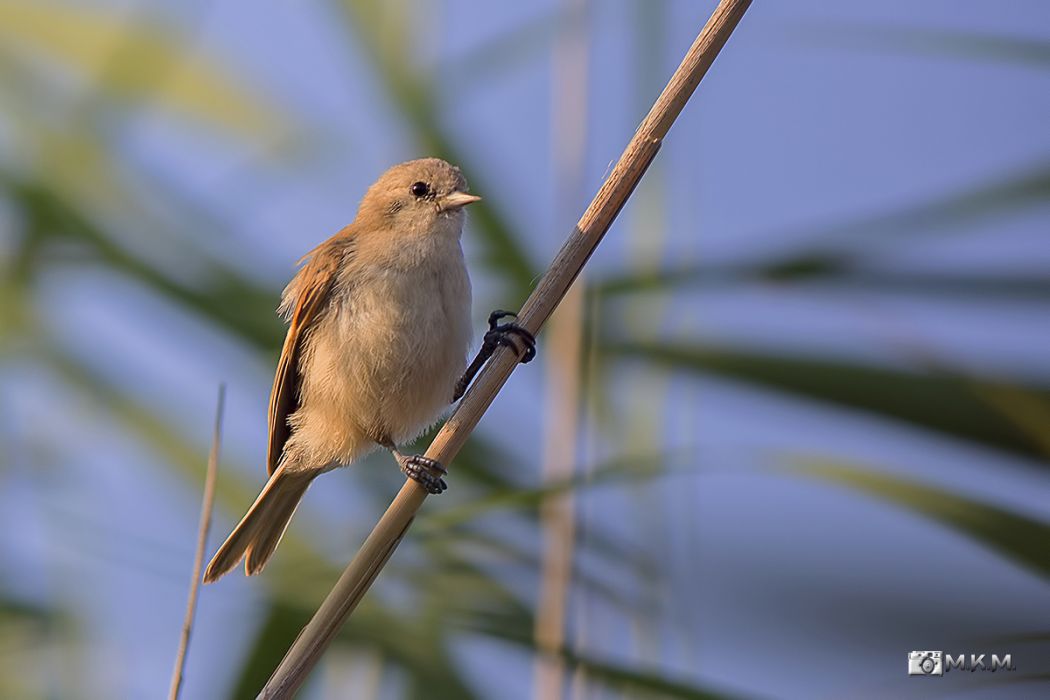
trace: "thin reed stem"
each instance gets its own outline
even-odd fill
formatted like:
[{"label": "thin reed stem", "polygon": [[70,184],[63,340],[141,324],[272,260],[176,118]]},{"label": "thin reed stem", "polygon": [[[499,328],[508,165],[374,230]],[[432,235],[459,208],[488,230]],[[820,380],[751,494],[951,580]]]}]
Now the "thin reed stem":
[{"label": "thin reed stem", "polygon": [[[721,0],[710,18],[609,175],[519,314],[518,324],[536,335],[565,295],[655,157],[664,137],[744,14],[752,0]],[[293,696],[397,547],[427,495],[425,490],[416,482],[408,479],[310,621],[306,625],[257,697],[268,699],[285,699]],[[447,466],[451,463],[518,363],[518,357],[507,348],[499,348],[432,442],[425,455]]]},{"label": "thin reed stem", "polygon": [[[533,633],[537,651],[534,664],[532,697],[536,700],[558,700],[563,697],[565,688],[565,664],[560,652],[566,645],[566,617],[573,588],[572,566],[575,546],[575,506],[573,490],[546,495],[540,506],[541,547],[540,582]],[[546,390],[544,439],[541,473],[544,484],[569,483],[576,473],[582,344],[584,328],[584,282],[582,272],[547,324]],[[562,0],[567,10],[582,19],[576,27],[560,34],[554,46],[552,79],[554,111],[552,127],[555,169],[556,210],[559,218],[570,216],[584,194],[588,90],[588,0]]]},{"label": "thin reed stem", "polygon": [[198,600],[206,544],[212,517],[220,449],[226,387],[220,383],[218,390],[216,413],[203,493],[198,532],[198,538],[188,599],[176,658],[168,696],[169,700],[177,700],[180,693],[190,637]]}]

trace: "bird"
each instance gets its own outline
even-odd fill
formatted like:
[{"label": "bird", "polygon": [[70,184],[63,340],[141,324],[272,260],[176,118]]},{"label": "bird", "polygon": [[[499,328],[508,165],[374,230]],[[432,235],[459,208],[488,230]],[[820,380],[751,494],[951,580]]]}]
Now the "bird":
[{"label": "bird", "polygon": [[392,166],[364,193],[353,222],[311,250],[299,261],[300,267],[283,292],[278,312],[289,322],[269,400],[267,469],[270,477],[252,505],[215,554],[203,575],[206,583],[216,581],[244,559],[246,575],[259,574],[271,558],[308,486],[322,473],[353,463],[380,447],[389,450],[404,473],[433,494],[446,489],[444,465],[420,455],[405,456],[396,447],[415,438],[440,418],[450,404],[457,400],[498,345],[511,347],[523,363],[535,356],[535,338],[515,323],[498,323],[513,312],[493,311],[481,348],[468,367],[466,360],[471,344],[471,288],[461,244],[466,207],[482,199],[471,193],[460,169],[438,158],[421,158]]}]

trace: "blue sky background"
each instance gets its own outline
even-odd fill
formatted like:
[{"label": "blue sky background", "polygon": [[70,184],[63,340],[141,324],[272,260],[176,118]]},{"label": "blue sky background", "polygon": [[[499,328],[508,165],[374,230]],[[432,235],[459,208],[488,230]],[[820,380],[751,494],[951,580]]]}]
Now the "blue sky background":
[{"label": "blue sky background", "polygon": [[[1046,643],[1000,647],[1002,636],[1046,631],[1050,600],[1046,580],[930,520],[853,491],[782,471],[785,455],[812,455],[867,465],[1049,522],[1047,465],[867,415],[765,391],[723,378],[667,375],[628,363],[617,370],[595,458],[631,449],[615,440],[647,412],[659,418],[658,448],[684,453],[668,477],[582,495],[588,526],[657,557],[666,577],[638,594],[656,597],[656,614],[641,628],[600,601],[577,596],[573,611],[587,610],[589,651],[749,697],[923,697],[931,688],[972,698],[1033,697],[1035,686],[957,673],[940,680],[906,678],[906,653],[913,649],[1012,651],[1020,672],[1048,673]],[[587,268],[595,276],[650,264],[755,262],[813,249],[846,253],[860,270],[1045,277],[1050,258],[1050,199],[942,225],[850,226],[1041,167],[1050,159],[1050,6],[1042,1],[944,2],[755,3],[672,130],[638,198],[657,212],[630,203]],[[135,183],[143,205],[210,254],[277,292],[300,255],[351,220],[363,190],[392,162],[423,155],[337,10],[327,3],[250,3],[219,0],[180,6],[105,3],[105,7],[182,27],[194,54],[216,58],[283,118],[274,152],[151,107],[107,127],[120,156],[161,176]],[[81,697],[157,697],[166,685],[184,605],[199,495],[88,397],[74,394],[32,357],[0,364],[5,467],[0,473],[0,588],[26,600],[59,601],[74,612],[86,653],[74,658],[54,644],[30,668],[42,697],[63,697],[63,683],[51,670],[76,658]],[[635,299],[602,320],[615,337],[693,339],[730,346],[914,368],[926,357],[961,372],[1045,386],[1050,380],[1047,298],[1011,299],[760,283],[693,286],[668,297]],[[559,3],[399,2],[425,30],[406,50],[428,69],[444,123],[472,164],[474,189],[513,222],[537,268],[547,265],[585,204],[559,214],[552,146],[551,28]],[[136,284],[90,267],[56,264],[36,284],[48,332],[90,367],[155,406],[172,424],[206,444],[218,381],[229,383],[223,461],[261,487],[272,361]],[[590,39],[585,189],[592,194],[714,6],[714,2],[593,2],[584,24]],[[203,591],[183,697],[204,699],[232,680],[251,637],[262,584],[236,576]],[[329,475],[310,492],[292,528],[346,562],[382,507],[354,490],[357,469]],[[534,446],[542,439],[542,369],[534,364],[517,371],[479,427],[519,458],[522,484],[539,483]],[[467,634],[458,655],[483,697],[530,698],[531,659],[516,648]],[[946,50],[900,31],[1005,38],[1041,46],[1043,59],[1026,61]],[[519,306],[505,281],[484,272],[470,227],[463,242],[473,266],[478,330],[489,308]],[[196,261],[132,221],[116,228],[144,255],[193,281]],[[329,662],[306,697],[338,697],[364,680],[351,663]],[[221,239],[187,224],[171,191],[190,196],[227,224]],[[490,63],[475,51],[532,22],[541,28],[525,47]],[[210,551],[241,514],[219,510]],[[398,697],[403,688],[394,674],[384,679],[382,697]],[[21,651],[0,652],[0,667],[17,668]],[[17,238],[0,233],[0,263]],[[361,469],[393,469],[380,455]],[[9,126],[0,152],[13,161]],[[639,40],[643,15],[655,29]]]}]

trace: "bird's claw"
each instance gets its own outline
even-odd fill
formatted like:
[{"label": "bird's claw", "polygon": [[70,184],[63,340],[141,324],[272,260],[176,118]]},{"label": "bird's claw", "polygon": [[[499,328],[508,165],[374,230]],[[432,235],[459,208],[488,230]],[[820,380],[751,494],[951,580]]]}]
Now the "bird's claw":
[{"label": "bird's claw", "polygon": [[[536,341],[532,333],[521,327],[515,322],[500,324],[499,320],[506,317],[518,318],[516,313],[502,310],[495,310],[490,315],[488,320],[489,330],[485,335],[483,341],[487,345],[497,346],[501,345],[509,348],[521,356],[520,363],[529,363],[536,355]],[[519,337],[525,346],[523,351],[511,337],[513,335]]]},{"label": "bird's claw", "polygon": [[401,469],[404,474],[418,483],[430,494],[435,495],[439,494],[447,489],[447,485],[442,477],[447,474],[447,469],[439,462],[421,455],[414,455],[404,458],[401,462]]},{"label": "bird's claw", "polygon": [[[514,323],[499,324],[500,319],[507,317],[517,317],[517,313],[500,310],[495,310],[490,315],[488,321],[489,329],[484,336],[482,344],[476,355],[455,386],[452,400],[456,401],[463,396],[475,376],[500,345],[507,347],[519,355],[521,364],[530,362],[536,356],[536,342],[533,334]],[[517,336],[524,344],[524,351],[511,336]]]}]

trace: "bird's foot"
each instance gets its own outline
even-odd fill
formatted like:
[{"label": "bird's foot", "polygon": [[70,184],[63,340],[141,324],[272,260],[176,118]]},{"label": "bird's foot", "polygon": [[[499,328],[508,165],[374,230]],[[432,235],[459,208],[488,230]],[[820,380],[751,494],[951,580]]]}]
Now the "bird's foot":
[{"label": "bird's foot", "polygon": [[430,494],[436,495],[441,493],[447,489],[447,485],[442,477],[447,474],[447,469],[439,462],[421,455],[414,455],[410,456],[399,456],[398,460],[402,471],[405,475],[419,483]]},{"label": "bird's foot", "polygon": [[[488,321],[489,329],[484,336],[482,345],[477,354],[457,383],[454,391],[453,402],[462,397],[478,372],[499,346],[508,347],[520,356],[520,363],[527,363],[534,359],[536,352],[536,342],[533,334],[513,322],[500,324],[500,319],[507,317],[517,317],[516,313],[496,309],[490,315]],[[525,349],[519,347],[518,342],[514,339],[515,335],[520,340]]]},{"label": "bird's foot", "polygon": [[[484,337],[484,343],[492,343],[496,346],[500,345],[510,348],[521,356],[520,363],[529,363],[536,355],[536,343],[534,335],[514,322],[499,324],[500,319],[508,317],[517,318],[517,313],[500,310],[494,310],[490,315],[488,320],[489,330]],[[511,336],[519,338],[524,346],[523,351]]]}]

